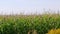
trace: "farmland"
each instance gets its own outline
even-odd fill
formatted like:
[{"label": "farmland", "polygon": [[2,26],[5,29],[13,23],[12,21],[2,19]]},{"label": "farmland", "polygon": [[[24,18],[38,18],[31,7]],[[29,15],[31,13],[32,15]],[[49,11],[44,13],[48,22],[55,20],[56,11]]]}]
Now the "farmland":
[{"label": "farmland", "polygon": [[52,29],[56,29],[60,28],[60,15],[56,14],[45,14],[43,15],[22,15],[10,16],[12,15],[6,16],[0,16],[0,34],[29,34],[33,33],[34,34],[35,31],[35,34],[44,34],[48,33],[48,31]]}]

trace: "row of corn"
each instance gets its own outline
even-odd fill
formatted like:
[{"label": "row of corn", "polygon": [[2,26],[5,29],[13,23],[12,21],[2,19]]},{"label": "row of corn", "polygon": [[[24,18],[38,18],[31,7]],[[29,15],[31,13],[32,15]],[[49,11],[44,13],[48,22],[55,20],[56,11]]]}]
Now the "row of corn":
[{"label": "row of corn", "polygon": [[48,31],[52,29],[56,29],[60,28],[60,15],[32,15],[28,16],[0,16],[0,34],[32,34],[36,29],[36,33],[34,34],[44,34],[48,33]]}]

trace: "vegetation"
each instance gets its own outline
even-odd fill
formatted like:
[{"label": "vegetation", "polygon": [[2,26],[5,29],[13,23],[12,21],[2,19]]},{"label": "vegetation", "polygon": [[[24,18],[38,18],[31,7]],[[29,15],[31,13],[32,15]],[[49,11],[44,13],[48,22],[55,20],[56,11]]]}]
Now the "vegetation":
[{"label": "vegetation", "polygon": [[51,30],[46,34],[60,34],[60,29],[53,29]]},{"label": "vegetation", "polygon": [[34,34],[46,34],[49,30],[53,29],[57,29],[60,28],[60,15],[55,14],[51,14],[47,15],[49,14],[45,14],[43,15],[22,15],[16,16],[18,15],[14,16],[0,16],[0,34],[30,34],[34,32],[37,32]]}]

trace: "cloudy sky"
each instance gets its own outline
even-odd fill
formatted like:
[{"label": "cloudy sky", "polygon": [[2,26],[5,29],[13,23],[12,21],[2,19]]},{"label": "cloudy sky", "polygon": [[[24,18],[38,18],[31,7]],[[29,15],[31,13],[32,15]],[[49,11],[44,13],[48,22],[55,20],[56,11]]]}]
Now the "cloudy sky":
[{"label": "cloudy sky", "polygon": [[37,13],[42,13],[45,8],[45,10],[49,10],[49,9],[53,11],[56,10],[54,11],[59,10],[60,10],[60,0],[0,0],[0,14],[8,14],[12,13],[16,14],[21,12],[28,13],[33,13],[37,11]]}]

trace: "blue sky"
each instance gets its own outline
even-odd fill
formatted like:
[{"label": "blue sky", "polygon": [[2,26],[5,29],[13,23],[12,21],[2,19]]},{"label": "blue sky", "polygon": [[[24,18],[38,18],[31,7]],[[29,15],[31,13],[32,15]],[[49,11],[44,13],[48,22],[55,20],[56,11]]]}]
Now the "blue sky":
[{"label": "blue sky", "polygon": [[21,11],[26,13],[31,12],[33,12],[37,10],[38,12],[42,13],[44,11],[40,11],[44,9],[46,10],[51,9],[52,10],[56,10],[60,9],[60,0],[0,0],[0,12],[1,14],[3,10],[4,13],[11,13],[13,10],[13,13],[17,13],[21,12]]}]

